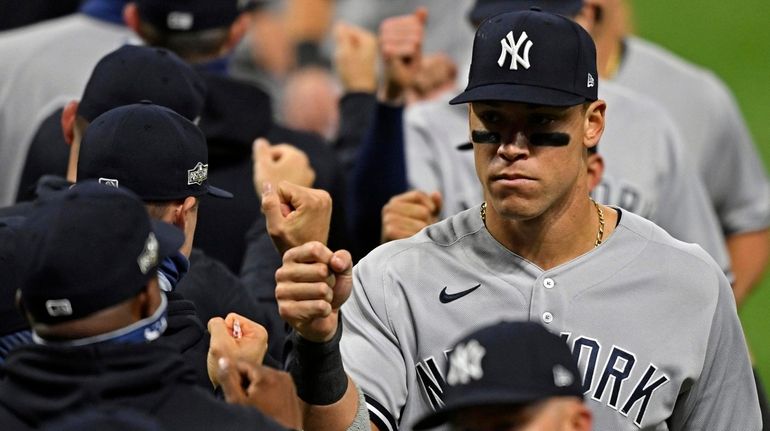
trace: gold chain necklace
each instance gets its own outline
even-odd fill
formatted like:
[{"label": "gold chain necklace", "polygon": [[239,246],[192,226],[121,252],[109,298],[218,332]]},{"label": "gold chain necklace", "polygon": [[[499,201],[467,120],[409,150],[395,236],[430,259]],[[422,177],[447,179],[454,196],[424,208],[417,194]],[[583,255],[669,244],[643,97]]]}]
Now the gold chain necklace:
[{"label": "gold chain necklace", "polygon": [[[603,241],[604,230],[605,224],[604,220],[603,211],[600,206],[593,198],[589,197],[589,198],[596,208],[599,220],[599,227],[595,243],[595,247],[598,247]],[[486,202],[482,202],[480,210],[481,219],[486,227],[486,210],[487,206]]]}]

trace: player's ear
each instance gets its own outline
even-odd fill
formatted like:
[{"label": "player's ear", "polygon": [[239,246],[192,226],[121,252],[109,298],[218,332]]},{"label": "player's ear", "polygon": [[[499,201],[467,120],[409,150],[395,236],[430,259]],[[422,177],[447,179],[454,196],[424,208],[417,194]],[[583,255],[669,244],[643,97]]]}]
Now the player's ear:
[{"label": "player's ear", "polygon": [[123,19],[127,27],[128,27],[136,34],[141,36],[140,29],[140,19],[137,7],[134,2],[130,2],[124,7],[123,12]]},{"label": "player's ear", "polygon": [[593,35],[595,28],[600,22],[602,15],[601,2],[594,0],[584,0],[582,8],[574,18],[574,21],[586,30],[589,34]]},{"label": "player's ear", "polygon": [[191,216],[197,216],[197,212],[198,202],[196,198],[189,195],[184,201],[174,204],[174,219],[173,224],[177,226],[180,230],[186,231],[186,227],[193,220]]},{"label": "player's ear", "polygon": [[251,23],[251,15],[248,13],[242,13],[230,27],[227,40],[222,49],[223,54],[229,53],[239,43],[246,33]]},{"label": "player's ear", "polygon": [[605,117],[606,103],[600,99],[590,103],[585,111],[584,122],[584,144],[587,148],[591,148],[597,145],[603,133],[605,124]]},{"label": "player's ear", "polygon": [[71,146],[74,140],[75,126],[77,114],[77,110],[79,105],[78,101],[74,100],[67,103],[63,109],[61,119],[61,126],[66,143]]},{"label": "player's ear", "polygon": [[568,425],[565,429],[572,431],[592,431],[592,415],[590,411],[581,400],[570,404],[568,408]]}]

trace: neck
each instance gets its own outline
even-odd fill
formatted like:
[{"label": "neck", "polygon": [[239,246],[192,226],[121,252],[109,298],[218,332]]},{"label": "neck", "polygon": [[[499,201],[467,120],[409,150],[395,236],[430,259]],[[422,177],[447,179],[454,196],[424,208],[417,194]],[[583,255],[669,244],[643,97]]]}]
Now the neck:
[{"label": "neck", "polygon": [[[499,214],[491,204],[487,204],[486,217],[487,229],[494,238],[508,249],[545,270],[551,269],[590,251],[596,246],[600,223],[597,208],[589,198],[587,193],[576,193],[562,204],[553,206],[542,214],[533,218],[523,219],[506,218]],[[604,218],[603,242],[607,240],[613,230],[617,216],[615,212],[609,208],[601,206]]]}]

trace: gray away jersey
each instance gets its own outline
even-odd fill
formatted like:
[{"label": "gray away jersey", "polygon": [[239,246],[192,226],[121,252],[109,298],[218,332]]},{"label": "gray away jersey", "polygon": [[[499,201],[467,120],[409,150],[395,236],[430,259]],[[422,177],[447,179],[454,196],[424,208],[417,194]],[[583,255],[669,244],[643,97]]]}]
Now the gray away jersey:
[{"label": "gray away jersey", "polygon": [[[592,193],[595,199],[604,204],[621,207],[651,220],[682,241],[698,244],[711,254],[726,274],[731,277],[729,256],[717,217],[702,183],[684,153],[684,146],[675,126],[663,113],[657,103],[633,91],[611,83],[601,82],[599,94],[607,103],[605,131],[598,148],[605,161],[605,171],[601,182]],[[439,190],[443,196],[442,216],[446,217],[475,205],[483,199],[483,191],[476,174],[472,151],[458,151],[456,145],[469,141],[467,106],[450,106],[443,100],[416,105],[407,111],[405,133],[407,172],[411,187],[428,192]]]},{"label": "gray away jersey", "polygon": [[683,134],[687,158],[691,159],[705,186],[718,216],[724,233],[728,235],[765,229],[770,225],[770,185],[763,165],[736,102],[727,87],[713,73],[689,63],[658,46],[638,38],[630,37],[625,40],[625,51],[622,64],[614,81],[649,96],[662,105]]},{"label": "gray away jersey", "polygon": [[345,368],[365,394],[371,417],[383,430],[410,429],[418,418],[441,405],[447,347],[467,333],[502,320],[526,320],[542,322],[551,331],[561,335],[578,359],[587,404],[594,414],[596,431],[653,430],[761,430],[760,412],[749,360],[730,285],[714,261],[698,246],[679,242],[651,222],[625,211],[615,232],[601,246],[548,272],[510,252],[494,239],[483,226],[477,206],[427,228],[411,238],[389,243],[374,250],[354,268],[354,292],[341,309],[345,327],[341,346]]}]

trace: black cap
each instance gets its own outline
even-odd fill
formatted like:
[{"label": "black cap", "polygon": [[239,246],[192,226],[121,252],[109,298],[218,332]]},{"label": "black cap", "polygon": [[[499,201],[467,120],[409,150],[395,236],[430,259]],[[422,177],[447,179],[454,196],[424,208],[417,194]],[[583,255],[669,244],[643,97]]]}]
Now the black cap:
[{"label": "black cap", "polygon": [[579,13],[583,6],[585,0],[477,0],[469,12],[468,18],[473,23],[479,23],[488,18],[503,13],[524,10],[528,10],[534,7],[541,9],[543,11],[563,15],[567,17],[574,17]]},{"label": "black cap", "polygon": [[141,19],[162,30],[173,32],[191,32],[215,28],[228,27],[233,23],[240,13],[255,7],[259,2],[252,0],[136,0],[137,9]]},{"label": "black cap", "polygon": [[431,428],[447,422],[456,411],[466,408],[494,405],[505,405],[524,404],[541,400],[554,396],[570,396],[583,397],[579,373],[574,359],[565,342],[558,336],[547,331],[542,325],[532,322],[503,322],[474,332],[456,343],[450,354],[445,374],[447,386],[444,392],[444,406],[435,412],[421,419],[415,426],[415,430]]},{"label": "black cap", "polygon": [[478,101],[497,101],[516,102],[555,106],[571,106],[598,99],[598,80],[595,45],[590,35],[580,26],[571,20],[559,15],[532,10],[505,13],[488,18],[479,27],[475,36],[468,86],[463,93],[451,100],[450,105]]},{"label": "black cap", "polygon": [[103,183],[117,187],[127,187],[146,201],[170,201],[183,199],[189,196],[200,196],[207,193],[218,197],[231,198],[233,194],[209,185],[208,180],[208,150],[204,135],[196,125],[170,109],[147,102],[115,108],[99,116],[89,125],[82,140],[79,155],[77,175],[78,180],[95,179]]},{"label": "black cap", "polygon": [[90,121],[105,112],[120,106],[137,103],[143,100],[151,100],[155,103],[170,108],[191,121],[195,121],[201,115],[206,95],[206,87],[202,78],[186,63],[175,54],[165,49],[130,45],[125,45],[100,59],[95,67],[87,84],[78,108],[78,114]]},{"label": "black cap", "polygon": [[19,236],[19,262],[23,262],[21,272],[21,301],[24,308],[37,322],[51,324],[82,318],[126,300],[138,294],[155,275],[159,261],[177,251],[184,241],[184,234],[174,226],[158,221],[151,221],[142,201],[131,192],[88,181],[38,201],[22,227]]}]

